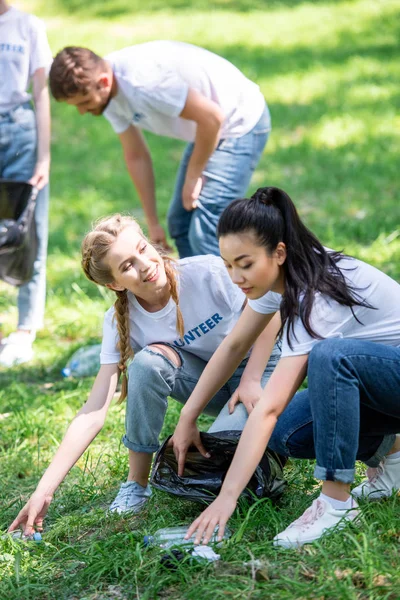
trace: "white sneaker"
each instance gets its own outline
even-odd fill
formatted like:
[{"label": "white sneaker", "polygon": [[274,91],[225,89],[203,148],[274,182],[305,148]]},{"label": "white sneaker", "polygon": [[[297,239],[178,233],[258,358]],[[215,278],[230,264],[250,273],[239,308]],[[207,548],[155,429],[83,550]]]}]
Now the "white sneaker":
[{"label": "white sneaker", "polygon": [[28,333],[14,332],[2,340],[0,347],[0,366],[6,367],[10,367],[30,361],[33,357],[34,354],[32,346],[35,336]]},{"label": "white sneaker", "polygon": [[283,531],[274,537],[273,542],[275,546],[281,546],[287,548],[294,548],[307,543],[311,543],[316,540],[329,531],[337,527],[341,528],[348,522],[354,520],[358,515],[358,504],[352,499],[352,508],[345,510],[339,509],[335,509],[327,502],[321,498],[317,498],[307,510],[303,514],[300,518],[296,520]]},{"label": "white sneaker", "polygon": [[108,511],[120,514],[128,512],[133,512],[135,513],[140,512],[150,497],[152,493],[150,486],[148,485],[144,487],[133,481],[129,481],[122,484],[116,497],[110,506]]},{"label": "white sneaker", "polygon": [[390,497],[392,493],[400,489],[400,458],[391,458],[390,455],[385,457],[377,468],[368,468],[366,474],[368,478],[351,491],[352,496],[359,498],[365,498],[371,500],[377,500],[386,497]]}]

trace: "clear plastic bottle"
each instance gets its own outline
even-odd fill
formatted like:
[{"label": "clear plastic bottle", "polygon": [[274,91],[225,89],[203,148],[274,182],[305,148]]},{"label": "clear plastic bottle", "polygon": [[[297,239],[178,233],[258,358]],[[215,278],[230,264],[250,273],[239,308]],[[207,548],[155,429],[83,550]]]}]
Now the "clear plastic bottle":
[{"label": "clear plastic bottle", "polygon": [[12,532],[2,535],[0,539],[8,539],[6,538],[11,537],[15,540],[32,541],[39,543],[42,541],[42,537],[40,533],[39,532],[35,532],[31,535],[25,536],[21,530],[17,530]]},{"label": "clear plastic bottle", "polygon": [[[154,545],[163,548],[170,548],[174,546],[194,546],[195,534],[190,539],[186,540],[184,539],[186,535],[189,525],[186,526],[170,527],[159,529],[154,535],[144,536],[144,543],[147,545]],[[218,528],[216,528],[209,543],[214,543],[218,541]],[[225,528],[223,539],[229,539],[231,533],[228,528]]]},{"label": "clear plastic bottle", "polygon": [[94,345],[86,346],[79,349],[72,355],[64,369],[61,372],[64,377],[82,377],[96,375],[100,366],[100,358],[101,344],[96,344]]}]

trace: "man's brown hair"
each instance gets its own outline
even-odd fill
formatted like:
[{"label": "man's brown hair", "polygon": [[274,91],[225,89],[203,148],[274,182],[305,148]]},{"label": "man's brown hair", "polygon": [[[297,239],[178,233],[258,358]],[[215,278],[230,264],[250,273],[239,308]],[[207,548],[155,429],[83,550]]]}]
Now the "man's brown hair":
[{"label": "man's brown hair", "polygon": [[69,46],[60,51],[53,60],[49,75],[49,83],[52,94],[56,100],[61,101],[75,96],[79,94],[86,94],[94,84],[95,76],[100,71],[105,68],[106,64],[104,59],[96,54],[88,48]]}]

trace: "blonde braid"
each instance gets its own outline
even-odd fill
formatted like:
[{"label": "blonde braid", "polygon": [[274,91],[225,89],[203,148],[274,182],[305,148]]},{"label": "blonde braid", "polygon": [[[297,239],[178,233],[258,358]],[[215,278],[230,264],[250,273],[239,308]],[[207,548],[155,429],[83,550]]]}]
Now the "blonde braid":
[{"label": "blonde braid", "polygon": [[117,299],[114,304],[119,340],[120,361],[118,365],[122,377],[121,388],[121,393],[118,402],[119,405],[127,396],[128,387],[127,368],[127,361],[135,355],[130,344],[129,328],[129,305],[127,293],[127,289],[122,291],[116,291]]},{"label": "blonde braid", "polygon": [[174,268],[171,263],[174,262],[171,258],[166,256],[162,256],[164,263],[165,270],[167,278],[170,288],[171,296],[174,301],[176,305],[177,315],[176,313],[177,332],[182,339],[184,335],[184,322],[182,313],[179,305],[178,284],[177,279],[176,272]]}]

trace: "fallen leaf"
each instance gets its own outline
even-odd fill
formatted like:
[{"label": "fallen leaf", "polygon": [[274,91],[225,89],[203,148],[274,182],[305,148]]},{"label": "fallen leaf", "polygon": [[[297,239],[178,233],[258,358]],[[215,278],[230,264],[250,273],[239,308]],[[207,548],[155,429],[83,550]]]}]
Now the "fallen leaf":
[{"label": "fallen leaf", "polygon": [[336,569],[334,572],[335,577],[339,580],[345,579],[346,578],[353,575],[351,569],[343,569],[345,570],[340,569]]},{"label": "fallen leaf", "polygon": [[379,575],[374,576],[373,581],[374,586],[383,587],[387,587],[391,585],[391,581],[389,576],[381,574]]},{"label": "fallen leaf", "polygon": [[256,571],[254,577],[256,581],[269,581],[270,579],[270,575],[268,571],[268,569],[259,569],[257,570]]},{"label": "fallen leaf", "polygon": [[317,573],[304,565],[302,565],[301,568],[301,575],[307,579],[313,580],[314,579],[317,577]]}]

